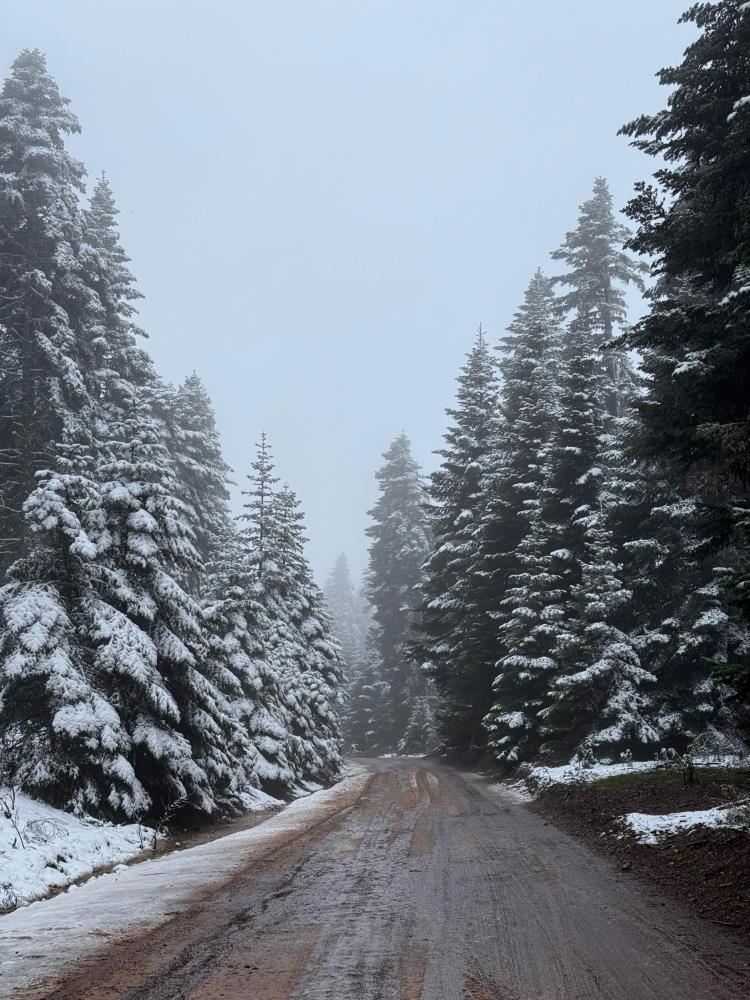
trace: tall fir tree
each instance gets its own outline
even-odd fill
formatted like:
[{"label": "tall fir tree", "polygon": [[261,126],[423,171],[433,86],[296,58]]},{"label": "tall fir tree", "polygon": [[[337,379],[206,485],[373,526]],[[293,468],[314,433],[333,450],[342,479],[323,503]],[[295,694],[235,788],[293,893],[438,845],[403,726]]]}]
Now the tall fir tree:
[{"label": "tall fir tree", "polygon": [[542,480],[536,501],[528,509],[529,529],[516,550],[520,568],[509,575],[507,591],[499,602],[502,618],[499,625],[503,650],[495,683],[495,701],[486,721],[492,747],[500,760],[513,763],[556,748],[544,719],[550,710],[551,688],[562,667],[557,651],[570,630],[569,616],[572,588],[581,581],[581,564],[585,543],[584,518],[593,511],[597,494],[596,458],[598,441],[595,412],[597,358],[586,332],[579,328],[572,330],[566,344],[566,360],[561,366],[557,424],[547,447],[543,451]]},{"label": "tall fir tree", "polygon": [[285,575],[284,596],[286,622],[294,631],[295,657],[285,656],[286,673],[282,673],[282,684],[289,700],[298,711],[291,714],[292,726],[292,740],[303,779],[317,783],[331,780],[339,773],[341,736],[339,721],[342,675],[340,648],[335,638],[322,591],[315,582],[305,554],[304,519],[297,496],[286,486],[274,499],[278,529],[276,558]]},{"label": "tall fir tree", "polygon": [[[500,630],[505,648],[498,664],[495,705],[486,719],[492,745],[500,759],[511,762],[541,753],[565,754],[586,740],[600,744],[652,739],[652,729],[642,717],[639,686],[651,679],[624,631],[625,606],[632,596],[620,579],[619,540],[612,537],[607,518],[607,462],[619,453],[617,438],[636,380],[625,355],[613,347],[626,319],[625,292],[628,284],[643,288],[643,266],[623,250],[628,230],[616,220],[607,183],[598,177],[591,198],[581,206],[576,229],[570,232],[552,258],[566,262],[569,270],[553,280],[566,288],[559,301],[559,313],[568,314],[567,328],[561,343],[559,399],[555,428],[530,491],[530,531],[517,548],[520,570],[509,574],[510,588],[500,604]],[[509,448],[511,456],[519,449],[516,441]]]},{"label": "tall fir tree", "polygon": [[324,587],[324,595],[335,633],[341,649],[342,660],[348,675],[362,652],[364,641],[362,616],[358,604],[358,596],[355,591],[347,558],[343,553],[337,558]]},{"label": "tall fir tree", "polygon": [[353,751],[367,754],[376,755],[389,749],[382,726],[382,719],[386,716],[388,701],[388,684],[382,677],[377,652],[368,643],[355,664],[353,674],[347,690],[347,699],[345,722],[345,733],[347,744]]},{"label": "tall fir tree", "polygon": [[493,627],[487,616],[488,598],[486,578],[479,570],[480,525],[485,501],[487,478],[498,444],[498,383],[496,362],[481,326],[459,376],[455,407],[447,411],[451,421],[440,456],[442,465],[431,475],[427,489],[432,551],[425,565],[420,614],[421,634],[417,649],[440,693],[440,735],[447,746],[464,749],[480,742],[483,735],[481,720],[490,707],[494,662],[491,643],[489,657],[486,632]]},{"label": "tall fir tree", "polygon": [[194,372],[177,389],[174,400],[172,438],[170,449],[176,473],[178,495],[186,506],[195,538],[195,545],[204,571],[198,580],[192,581],[195,592],[205,592],[210,585],[208,578],[213,574],[233,531],[228,483],[231,470],[224,460],[212,402],[200,378]]},{"label": "tall fir tree", "polygon": [[266,611],[258,597],[256,581],[251,561],[236,532],[232,532],[222,548],[222,555],[211,577],[212,595],[204,607],[212,653],[238,682],[231,696],[233,711],[242,725],[249,741],[248,758],[244,764],[252,783],[272,795],[287,798],[296,787],[296,774],[288,755],[286,718],[281,709],[282,701],[278,678],[269,657],[265,639],[271,633]]},{"label": "tall fir tree", "polygon": [[99,601],[92,564],[98,553],[90,536],[96,531],[100,499],[96,485],[82,475],[46,473],[24,506],[28,530],[27,555],[13,563],[10,581],[0,589],[0,686],[0,732],[10,735],[17,759],[13,760],[18,782],[25,791],[68,809],[129,816],[147,809],[151,801],[132,765],[133,745],[122,719],[104,692],[106,687],[98,670],[94,638],[109,610]]},{"label": "tall fir tree", "polygon": [[298,502],[290,490],[278,490],[270,448],[264,433],[251,467],[241,536],[254,578],[254,595],[264,610],[262,640],[275,683],[276,699],[268,704],[272,719],[285,729],[285,756],[291,764],[297,783],[328,781],[337,773],[340,765],[339,728],[338,721],[341,673],[339,649],[333,638],[322,594],[315,584],[304,554],[304,536]]},{"label": "tall fir tree", "polygon": [[633,371],[626,354],[615,346],[615,338],[623,329],[627,318],[626,291],[630,284],[643,293],[646,265],[626,252],[625,246],[631,235],[630,230],[616,219],[611,194],[605,177],[598,177],[595,181],[591,198],[581,205],[576,228],[567,233],[562,246],[552,254],[552,258],[563,262],[569,269],[552,280],[565,287],[560,298],[560,308],[569,315],[571,326],[585,331],[599,354],[601,366],[598,404],[606,415],[613,417],[623,416],[635,391],[636,382]]},{"label": "tall fir tree", "polygon": [[111,701],[126,720],[136,749],[137,770],[156,803],[185,797],[190,805],[204,812],[236,808],[244,736],[230,709],[225,681],[218,664],[209,655],[202,608],[180,583],[201,564],[193,543],[185,507],[178,498],[163,425],[159,417],[161,382],[157,382],[133,395],[129,412],[123,411],[119,425],[110,427],[109,457],[99,467],[102,512],[96,541],[101,553],[100,591],[112,610],[107,630],[102,630],[97,654],[102,670],[110,673]]},{"label": "tall fir tree", "polygon": [[44,56],[37,50],[24,50],[16,59],[0,93],[0,263],[0,349],[3,361],[0,372],[0,457],[4,476],[0,492],[0,572],[22,554],[27,533],[22,508],[35,483],[36,472],[56,464],[66,446],[85,449],[91,438],[90,403],[80,357],[84,344],[83,330],[89,317],[90,293],[83,279],[80,255],[83,230],[78,198],[83,189],[84,167],[65,150],[65,137],[80,131],[79,125],[46,68]]},{"label": "tall fir tree", "polygon": [[417,636],[415,614],[419,599],[419,590],[424,578],[423,566],[431,548],[424,508],[424,492],[419,467],[412,455],[409,438],[402,432],[383,455],[384,463],[376,474],[379,485],[379,497],[369,513],[373,523],[366,530],[371,540],[367,592],[373,611],[372,644],[379,657],[381,676],[389,687],[385,715],[380,721],[384,743],[395,750],[406,729],[415,698],[425,692],[425,679],[411,657],[410,648]]},{"label": "tall fir tree", "polygon": [[[746,55],[750,34],[750,11],[741,0],[722,0],[716,3],[695,3],[681,19],[695,24],[700,35],[685,51],[681,64],[659,72],[660,83],[671,88],[665,108],[655,114],[641,116],[621,129],[638,149],[663,161],[655,172],[653,183],[640,183],[626,211],[637,224],[633,247],[652,256],[658,281],[650,293],[651,309],[628,336],[626,343],[640,352],[648,380],[646,393],[637,405],[640,420],[635,445],[639,457],[667,461],[673,475],[687,480],[687,489],[703,510],[702,535],[715,547],[730,544],[738,550],[733,585],[739,608],[747,625],[748,482],[750,477],[746,391],[750,346],[746,320],[750,291],[750,186],[748,179],[750,120],[750,69]],[[724,663],[721,675],[737,686],[747,706],[750,671],[747,658],[739,658],[734,668]]]},{"label": "tall fir tree", "polygon": [[[544,461],[557,417],[561,333],[556,301],[550,280],[538,269],[527,287],[524,299],[500,345],[500,371],[502,378],[501,417],[495,449],[490,461],[485,500],[481,517],[476,571],[483,583],[485,594],[485,612],[483,655],[493,679],[509,648],[508,618],[512,616],[513,589],[522,566],[524,541],[530,529],[530,521],[538,507],[544,472]],[[486,713],[495,702],[490,678],[490,689],[482,697],[482,707]]]}]

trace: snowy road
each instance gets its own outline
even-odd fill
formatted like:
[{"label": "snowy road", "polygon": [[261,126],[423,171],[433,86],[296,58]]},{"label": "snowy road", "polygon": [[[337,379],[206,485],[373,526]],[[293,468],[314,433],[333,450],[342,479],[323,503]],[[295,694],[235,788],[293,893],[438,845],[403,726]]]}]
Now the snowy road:
[{"label": "snowy road", "polygon": [[[241,862],[226,853],[222,879],[201,854],[212,888],[175,890],[176,876],[172,871],[167,900],[158,878],[141,879],[143,898],[131,908],[130,925],[112,936],[112,929],[65,971],[66,980],[31,986],[29,976],[45,973],[68,952],[64,945],[65,912],[49,911],[59,900],[37,905],[34,925],[22,912],[0,922],[5,954],[0,976],[1,995],[64,1000],[292,1000],[655,1000],[737,1000],[750,996],[750,954],[710,924],[699,924],[684,913],[527,809],[479,780],[425,760],[363,761],[371,776],[352,779],[337,792],[324,793],[318,804],[255,828],[268,833],[246,844]],[[95,882],[77,895],[81,914],[95,903]]]}]

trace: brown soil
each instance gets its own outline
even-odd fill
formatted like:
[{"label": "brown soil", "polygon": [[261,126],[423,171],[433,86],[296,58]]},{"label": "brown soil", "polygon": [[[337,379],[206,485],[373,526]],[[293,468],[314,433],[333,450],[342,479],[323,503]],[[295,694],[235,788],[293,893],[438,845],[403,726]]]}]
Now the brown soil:
[{"label": "brown soil", "polygon": [[698,827],[688,832],[666,838],[657,846],[639,844],[632,833],[623,830],[617,819],[629,811],[653,814],[706,809],[750,795],[750,770],[701,769],[697,771],[695,785],[684,786],[680,775],[669,770],[628,775],[585,786],[557,786],[542,792],[531,808],[611,857],[620,869],[655,883],[664,891],[683,900],[700,916],[715,923],[735,929],[745,938],[750,938],[750,834],[737,830],[713,830]]}]

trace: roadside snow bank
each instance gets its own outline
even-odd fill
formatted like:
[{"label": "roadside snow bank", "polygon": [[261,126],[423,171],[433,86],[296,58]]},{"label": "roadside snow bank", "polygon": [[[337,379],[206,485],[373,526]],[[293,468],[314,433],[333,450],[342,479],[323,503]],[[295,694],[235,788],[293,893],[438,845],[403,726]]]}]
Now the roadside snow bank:
[{"label": "roadside snow bank", "polygon": [[4,996],[29,998],[31,985],[64,973],[66,966],[96,954],[114,939],[161,924],[190,906],[200,894],[226,881],[241,870],[257,864],[275,850],[357,802],[369,779],[369,773],[359,770],[334,787],[294,801],[291,805],[252,829],[240,831],[202,845],[158,857],[95,878],[52,899],[33,903],[0,918],[0,935],[4,944],[0,956],[0,980]]},{"label": "roadside snow bank", "polygon": [[634,812],[625,815],[622,819],[623,824],[633,832],[640,843],[656,846],[662,838],[681,833],[696,827],[716,828],[721,827],[736,827],[741,825],[737,804],[721,806],[705,810],[689,811],[658,815],[652,815]]},{"label": "roadside snow bank", "polygon": [[[46,897],[54,891],[74,884],[96,872],[130,861],[152,845],[159,835],[153,828],[137,824],[112,824],[86,816],[78,816],[49,806],[18,792],[14,796],[0,788],[0,914]],[[280,805],[280,801],[259,790],[253,790],[243,795],[243,804],[248,812]]]},{"label": "roadside snow bank", "polygon": [[153,842],[154,830],[136,824],[120,825],[105,823],[86,817],[81,818],[46,805],[19,793],[12,802],[8,795],[3,795],[0,807],[0,911],[12,909],[47,896],[52,890],[67,886],[99,869],[127,861]]},{"label": "roadside snow bank", "polygon": [[535,767],[530,770],[527,778],[528,782],[539,790],[552,785],[590,783],[623,774],[652,771],[663,764],[652,761],[638,762],[634,761],[625,763],[606,764],[598,763],[588,767],[583,767],[575,762],[556,767]]},{"label": "roadside snow bank", "polygon": [[[526,777],[526,782],[538,792],[553,785],[578,784],[587,784],[624,774],[632,774],[663,769],[674,765],[662,760],[651,760],[614,763],[610,764],[598,763],[585,767],[575,761],[558,767],[547,767],[541,766],[531,768]],[[728,756],[706,759],[694,758],[694,766],[698,768],[722,768],[739,766],[737,756]]]}]

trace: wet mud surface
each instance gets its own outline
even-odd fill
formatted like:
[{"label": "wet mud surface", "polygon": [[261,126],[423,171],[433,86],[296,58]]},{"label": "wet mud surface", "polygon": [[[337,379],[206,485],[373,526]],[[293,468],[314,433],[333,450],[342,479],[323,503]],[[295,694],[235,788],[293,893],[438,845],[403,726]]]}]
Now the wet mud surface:
[{"label": "wet mud surface", "polygon": [[67,979],[27,992],[29,1000],[425,1000],[685,1000],[739,1000],[750,996],[750,952],[727,930],[697,921],[679,904],[622,873],[609,860],[479,779],[430,761],[393,759],[363,762],[373,773],[358,801],[291,840],[285,840],[260,863],[195,898],[192,905],[155,930],[108,945],[94,958],[77,964]]}]

